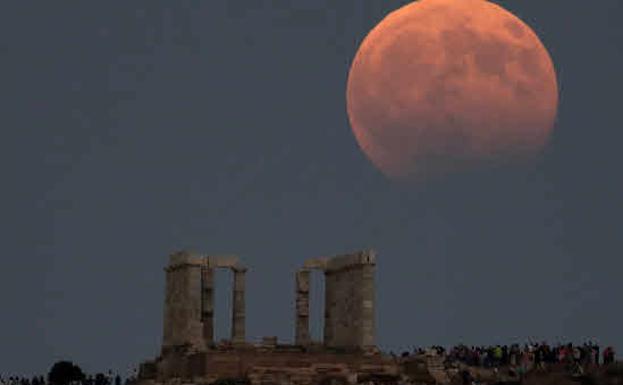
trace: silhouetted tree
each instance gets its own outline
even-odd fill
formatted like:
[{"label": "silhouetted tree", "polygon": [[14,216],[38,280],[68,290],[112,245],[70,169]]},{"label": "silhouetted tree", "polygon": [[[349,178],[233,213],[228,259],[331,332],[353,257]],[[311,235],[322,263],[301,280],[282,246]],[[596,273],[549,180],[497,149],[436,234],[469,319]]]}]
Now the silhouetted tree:
[{"label": "silhouetted tree", "polygon": [[78,382],[83,380],[85,376],[81,368],[75,365],[70,361],[58,361],[53,365],[48,374],[48,382],[52,385],[67,385],[73,382]]}]

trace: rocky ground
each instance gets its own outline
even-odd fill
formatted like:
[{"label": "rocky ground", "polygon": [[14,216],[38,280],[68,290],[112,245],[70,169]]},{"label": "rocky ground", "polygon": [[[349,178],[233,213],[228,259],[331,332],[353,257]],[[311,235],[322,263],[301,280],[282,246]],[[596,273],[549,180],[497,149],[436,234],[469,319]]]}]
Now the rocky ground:
[{"label": "rocky ground", "polygon": [[[586,368],[580,372],[571,370],[563,365],[550,366],[543,370],[530,370],[522,379],[509,367],[492,368],[472,367],[460,363],[450,364],[444,361],[444,357],[425,354],[400,358],[382,354],[369,356],[330,353],[323,350],[303,353],[282,348],[270,351],[248,350],[215,351],[190,357],[188,361],[165,359],[149,364],[151,369],[142,368],[137,385],[351,385],[359,384],[372,385],[481,385],[623,385],[623,362],[599,367]],[[194,361],[204,364],[193,369]],[[179,372],[180,367],[188,369],[188,373]],[[472,379],[465,383],[466,376]]]}]

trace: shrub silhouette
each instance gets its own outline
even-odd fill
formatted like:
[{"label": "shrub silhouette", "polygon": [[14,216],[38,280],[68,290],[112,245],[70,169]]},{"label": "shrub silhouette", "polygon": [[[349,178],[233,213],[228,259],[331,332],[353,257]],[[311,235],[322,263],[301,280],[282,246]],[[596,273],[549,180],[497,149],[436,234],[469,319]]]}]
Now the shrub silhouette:
[{"label": "shrub silhouette", "polygon": [[53,365],[48,374],[48,382],[53,385],[67,385],[71,383],[76,382],[82,381],[85,377],[83,372],[80,367],[76,366],[70,361],[58,361]]}]

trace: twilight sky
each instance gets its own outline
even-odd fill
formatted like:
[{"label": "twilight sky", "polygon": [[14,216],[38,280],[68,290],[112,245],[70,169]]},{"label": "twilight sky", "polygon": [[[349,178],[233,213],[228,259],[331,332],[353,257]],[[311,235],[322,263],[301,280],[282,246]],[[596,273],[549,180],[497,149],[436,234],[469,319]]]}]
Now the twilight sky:
[{"label": "twilight sky", "polygon": [[[307,258],[371,247],[377,249],[377,337],[380,347],[397,351],[414,345],[523,342],[528,338],[584,342],[588,337],[623,350],[621,296],[623,187],[620,171],[623,118],[620,93],[623,88],[623,3],[619,0],[601,0],[589,6],[582,0],[498,1],[530,25],[541,36],[557,67],[561,96],[558,120],[549,146],[536,163],[474,172],[409,188],[393,184],[377,171],[358,148],[348,124],[345,108],[345,86],[349,65],[362,38],[383,16],[407,1],[345,0],[164,1],[156,0],[90,2],[84,1],[0,1],[1,153],[0,226],[4,262],[0,271],[0,374],[45,374],[55,359],[72,359],[88,371],[112,370],[123,372],[158,353],[161,340],[165,265],[169,253],[182,247],[210,254],[235,253],[251,268],[247,275],[247,335],[251,341],[266,335],[293,340],[294,271]],[[229,274],[217,274],[217,337],[229,336]],[[314,336],[320,336],[321,280],[316,276],[313,287]]]}]

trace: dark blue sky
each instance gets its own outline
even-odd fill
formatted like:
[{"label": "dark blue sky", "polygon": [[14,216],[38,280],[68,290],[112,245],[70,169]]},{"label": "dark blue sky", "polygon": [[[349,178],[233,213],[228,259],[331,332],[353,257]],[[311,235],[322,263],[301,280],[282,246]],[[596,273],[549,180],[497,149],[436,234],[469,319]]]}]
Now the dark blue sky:
[{"label": "dark blue sky", "polygon": [[[346,120],[344,93],[349,64],[360,41],[383,16],[406,1],[347,0],[161,1],[103,2],[6,0],[0,3],[1,155],[0,223],[3,264],[0,273],[0,374],[45,373],[54,360],[68,357],[88,370],[124,370],[158,354],[161,339],[165,265],[170,252],[183,247],[211,254],[236,253],[248,264],[247,331],[250,340],[269,334],[292,340],[294,271],[306,258],[372,247],[378,251],[378,342],[384,348],[398,350],[412,345],[515,342],[531,337],[552,341],[594,338],[623,350],[621,295],[623,188],[620,170],[623,119],[620,93],[623,88],[623,2],[604,0],[589,4],[580,0],[499,1],[534,28],[550,51],[558,72],[561,95],[559,115],[550,145],[536,163],[474,172],[410,188],[398,186],[385,179],[360,152]],[[228,274],[218,274],[217,335],[224,338],[229,333]],[[321,301],[315,296],[315,318],[319,322]]]}]

